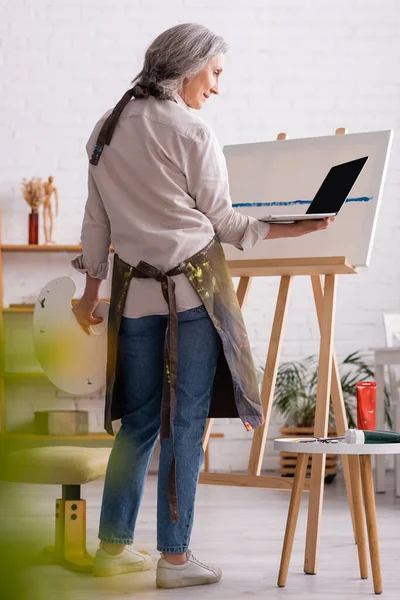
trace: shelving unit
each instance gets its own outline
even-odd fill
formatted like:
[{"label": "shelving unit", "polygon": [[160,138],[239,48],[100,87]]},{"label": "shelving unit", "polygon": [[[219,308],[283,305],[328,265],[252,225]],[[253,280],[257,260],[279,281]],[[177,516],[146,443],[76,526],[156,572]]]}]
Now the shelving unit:
[{"label": "shelving unit", "polygon": [[[30,442],[66,442],[106,442],[111,443],[114,437],[102,432],[90,433],[86,435],[72,435],[60,436],[36,434],[31,432],[7,432],[6,421],[7,405],[5,383],[15,380],[46,380],[48,376],[43,372],[27,371],[23,372],[11,371],[5,371],[4,323],[4,315],[12,313],[17,314],[33,314],[34,310],[32,305],[4,307],[3,270],[3,253],[48,253],[52,252],[79,253],[83,250],[81,245],[13,245],[0,243],[0,362],[0,417],[1,421],[0,432],[0,455],[4,452],[7,442],[19,441]],[[210,463],[209,444],[205,453],[205,470],[209,471]],[[225,434],[219,433],[211,433],[210,438],[222,438]],[[111,246],[110,253],[115,252]],[[0,233],[1,231],[1,215],[0,217]],[[72,300],[73,305],[78,300]]]},{"label": "shelving unit", "polygon": [[[6,382],[25,380],[31,381],[38,380],[47,380],[46,373],[38,371],[28,371],[22,372],[5,370],[5,353],[6,349],[4,343],[4,314],[29,314],[33,315],[34,309],[33,305],[4,307],[3,268],[3,253],[75,253],[79,254],[82,250],[82,246],[69,244],[65,245],[38,245],[16,244],[0,244],[0,341],[1,345],[0,360],[0,415],[1,421],[0,434],[1,450],[4,451],[7,443],[15,441],[38,442],[63,442],[70,443],[76,441],[81,443],[85,441],[90,442],[98,442],[111,441],[113,437],[104,432],[92,433],[85,435],[69,435],[63,436],[41,435],[30,432],[19,432],[7,431],[7,411]],[[73,305],[78,300],[72,300]]]}]

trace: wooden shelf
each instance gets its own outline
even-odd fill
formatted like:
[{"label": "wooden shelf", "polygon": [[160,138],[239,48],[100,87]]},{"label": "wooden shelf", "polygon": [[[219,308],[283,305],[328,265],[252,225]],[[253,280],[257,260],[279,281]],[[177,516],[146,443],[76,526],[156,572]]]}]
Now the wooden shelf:
[{"label": "wooden shelf", "polygon": [[[2,309],[3,313],[33,313],[34,311],[34,305],[30,305],[26,306],[20,305],[22,306],[18,306],[6,307]],[[73,298],[71,301],[73,307],[79,300],[79,298]],[[100,301],[103,302],[110,302],[110,298],[101,298]]]},{"label": "wooden shelf", "polygon": [[5,252],[79,252],[83,249],[81,245],[28,245],[24,244],[18,245],[12,244],[4,245],[4,244],[0,246],[1,250]]},{"label": "wooden shelf", "polygon": [[113,440],[114,437],[106,433],[99,432],[95,433],[91,433],[82,435],[50,435],[30,433],[15,433],[12,432],[3,434],[5,439],[26,440],[46,441],[63,440],[78,440],[82,441],[85,440],[89,441],[104,440]]},{"label": "wooden shelf", "polygon": [[27,307],[19,307],[21,308],[13,307],[6,307],[8,308],[4,308],[1,310],[5,313],[33,313],[34,309],[35,308]]}]

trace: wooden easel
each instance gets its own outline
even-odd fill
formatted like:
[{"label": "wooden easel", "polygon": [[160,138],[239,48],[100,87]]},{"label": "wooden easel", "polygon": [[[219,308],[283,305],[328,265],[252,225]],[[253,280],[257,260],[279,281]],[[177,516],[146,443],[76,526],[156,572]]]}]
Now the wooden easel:
[{"label": "wooden easel", "polygon": [[[242,309],[246,300],[253,277],[264,276],[280,276],[280,283],[261,391],[261,399],[266,423],[254,431],[247,474],[219,473],[200,473],[200,483],[222,485],[256,487],[274,489],[292,489],[292,480],[275,476],[261,476],[261,470],[274,396],[275,385],[293,276],[310,276],[320,331],[320,348],[314,436],[327,437],[330,397],[332,401],[337,434],[343,436],[348,426],[337,362],[334,350],[333,338],[337,274],[356,274],[356,269],[343,257],[330,257],[328,258],[270,259],[228,261],[232,277],[240,277],[237,293],[239,304]],[[315,575],[317,569],[320,522],[324,487],[325,455],[315,455],[313,459],[310,480],[305,482],[305,488],[310,491],[304,572]],[[354,507],[351,487],[348,457],[343,454],[342,462],[355,539]],[[202,446],[207,446],[211,432],[213,419],[207,421]],[[278,141],[287,139],[284,133],[277,136]],[[336,130],[336,134],[345,134],[346,130],[342,128]]]}]

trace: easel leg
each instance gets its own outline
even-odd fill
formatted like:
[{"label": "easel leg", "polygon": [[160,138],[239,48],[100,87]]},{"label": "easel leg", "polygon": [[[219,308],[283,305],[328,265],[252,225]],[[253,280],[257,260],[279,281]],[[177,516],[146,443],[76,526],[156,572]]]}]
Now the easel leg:
[{"label": "easel leg", "polygon": [[[335,352],[333,345],[332,350],[332,368],[331,393],[332,403],[336,426],[337,435],[342,436],[348,428],[348,422],[344,402],[339,371]],[[357,543],[355,516],[355,509],[353,504],[351,479],[350,475],[349,464],[347,455],[342,455],[341,459],[351,517],[355,541]],[[320,275],[312,276],[311,277],[313,291],[320,330],[322,325],[323,301],[323,289]]]},{"label": "easel leg", "polygon": [[283,333],[292,279],[292,276],[282,276],[281,278],[268,352],[264,374],[261,395],[263,410],[265,421],[263,425],[257,428],[254,432],[248,468],[248,474],[253,475],[260,475],[264,453],[273,400],[276,379],[283,336]]},{"label": "easel leg", "polygon": [[291,495],[282,553],[281,558],[280,567],[277,585],[283,588],[286,584],[289,566],[295,533],[301,501],[309,455],[307,454],[298,454],[295,473]]},{"label": "easel leg", "polygon": [[[236,291],[237,296],[239,305],[242,310],[249,292],[252,279],[251,277],[241,277]],[[208,445],[211,432],[213,424],[214,419],[208,419],[206,425],[205,430],[203,436],[203,442],[202,440],[203,450],[206,452]],[[208,470],[209,466],[206,461],[206,471]],[[206,458],[208,459],[208,455]]]},{"label": "easel leg", "polygon": [[210,463],[209,450],[209,446],[207,445],[204,452],[204,470],[207,474],[210,470]]},{"label": "easel leg", "polygon": [[203,436],[202,442],[204,453],[207,450],[213,424],[214,420],[215,419],[207,419],[205,430]]},{"label": "easel leg", "polygon": [[372,574],[375,594],[382,594],[382,580],[380,564],[379,543],[376,516],[376,510],[374,489],[371,462],[371,455],[361,455],[360,460],[361,476],[364,500],[370,555]]},{"label": "easel leg", "polygon": [[368,571],[367,552],[364,521],[364,509],[362,495],[361,479],[360,470],[359,459],[357,455],[348,455],[348,462],[351,475],[350,478],[352,489],[352,494],[354,513],[356,532],[357,546],[361,579],[368,579]]},{"label": "easel leg", "polygon": [[236,293],[237,297],[240,308],[243,309],[243,307],[247,299],[248,294],[249,292],[252,279],[251,277],[241,277],[239,281],[238,288],[237,286]]},{"label": "easel leg", "polygon": [[[321,325],[321,335],[315,419],[315,435],[323,437],[327,436],[331,383],[334,321],[335,298],[336,282],[335,275],[326,275],[325,279],[323,305]],[[326,456],[314,454],[312,460],[310,490],[304,570],[308,574],[315,574],[317,570],[317,564],[320,523],[323,499],[323,491]]]}]

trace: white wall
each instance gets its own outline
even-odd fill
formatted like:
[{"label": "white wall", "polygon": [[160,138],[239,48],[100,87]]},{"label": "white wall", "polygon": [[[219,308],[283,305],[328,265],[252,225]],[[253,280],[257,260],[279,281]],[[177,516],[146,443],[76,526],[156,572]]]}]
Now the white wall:
[{"label": "white wall", "polygon": [[[0,199],[3,216],[3,242],[26,243],[28,210],[18,187],[23,177],[54,175],[60,195],[61,208],[55,232],[57,243],[78,243],[85,199],[87,162],[84,145],[98,116],[115,104],[140,69],[145,48],[159,32],[179,22],[198,21],[224,36],[231,45],[221,83],[221,96],[212,99],[202,114],[215,129],[222,144],[274,139],[277,133],[284,130],[292,137],[330,134],[341,125],[354,132],[400,127],[400,4],[394,0],[149,0],[0,0],[0,18],[2,90],[0,101],[1,126]],[[338,293],[336,343],[338,355],[383,344],[382,311],[398,309],[400,297],[400,273],[395,260],[400,255],[399,144],[396,133],[370,269],[360,275],[341,277]],[[19,256],[6,256],[5,302],[35,299],[41,285],[56,275],[71,274],[79,284],[79,293],[84,278],[68,269],[68,259],[58,256]],[[318,350],[318,332],[308,279],[295,282],[283,353],[285,358],[300,358]],[[265,359],[278,281],[255,281],[244,313],[257,362]],[[212,441],[212,468],[245,469],[250,439],[240,424],[218,425],[228,439]],[[265,466],[275,466],[275,459]]]}]

